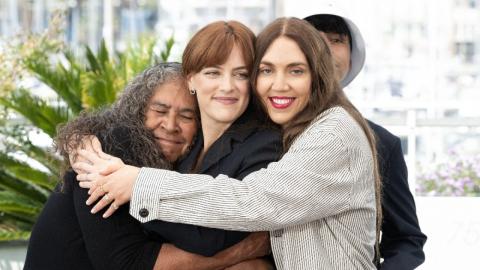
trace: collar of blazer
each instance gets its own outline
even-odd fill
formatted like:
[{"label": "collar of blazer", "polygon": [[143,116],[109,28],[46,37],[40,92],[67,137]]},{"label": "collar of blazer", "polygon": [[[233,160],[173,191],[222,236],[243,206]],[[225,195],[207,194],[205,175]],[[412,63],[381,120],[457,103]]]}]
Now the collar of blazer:
[{"label": "collar of blazer", "polygon": [[[203,174],[210,169],[214,165],[218,163],[223,158],[232,152],[234,144],[241,143],[253,133],[261,127],[250,112],[245,112],[224,132],[220,138],[215,141],[205,155],[199,170],[195,173]],[[185,173],[191,173],[193,165],[203,148],[203,133],[199,130],[193,147],[184,159],[178,163],[177,171]]]}]

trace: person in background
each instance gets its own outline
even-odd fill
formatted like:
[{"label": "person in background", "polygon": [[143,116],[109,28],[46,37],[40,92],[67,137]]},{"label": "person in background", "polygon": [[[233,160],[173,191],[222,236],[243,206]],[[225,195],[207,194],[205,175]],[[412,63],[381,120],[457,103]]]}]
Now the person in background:
[{"label": "person in background", "polygon": [[[423,248],[427,238],[421,231],[416,213],[415,202],[408,185],[408,174],[401,147],[400,139],[384,128],[368,120],[369,127],[374,131],[377,141],[377,147],[380,173],[383,185],[382,196],[383,222],[382,227],[382,236],[380,244],[380,253],[383,261],[379,268],[386,270],[402,270],[413,269],[423,263],[425,259]],[[349,18],[345,16],[345,12],[332,4],[321,9],[322,13],[309,16],[304,19],[316,28],[329,47],[334,61],[336,76],[342,87],[346,87],[357,75],[361,70],[365,61],[365,44],[359,29]]]}]

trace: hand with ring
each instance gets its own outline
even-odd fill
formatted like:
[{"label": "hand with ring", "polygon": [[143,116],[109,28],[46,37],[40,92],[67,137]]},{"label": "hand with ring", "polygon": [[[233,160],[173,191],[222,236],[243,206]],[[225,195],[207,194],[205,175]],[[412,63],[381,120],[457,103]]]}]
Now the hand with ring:
[{"label": "hand with ring", "polygon": [[82,161],[75,162],[72,166],[75,171],[81,171],[77,176],[77,180],[80,181],[80,187],[85,188],[89,188],[89,194],[93,193],[97,187],[97,181],[99,177],[108,175],[114,172],[120,168],[125,165],[122,160],[113,156],[107,154],[100,150],[96,151],[98,152],[83,150],[79,150],[78,155]]},{"label": "hand with ring", "polygon": [[[133,166],[125,165],[120,159],[103,153],[109,159],[102,158],[98,155],[90,152],[81,150],[79,153],[87,162],[78,162],[73,165],[79,168],[86,173],[77,174],[77,180],[80,181],[80,187],[86,188],[90,188],[89,192],[90,196],[87,201],[87,205],[97,202],[90,212],[95,213],[109,205],[110,206],[103,215],[104,219],[108,217],[116,211],[120,206],[129,201],[132,195],[134,184],[140,169]],[[93,165],[86,163],[91,162]],[[103,199],[99,200],[102,195]]]}]

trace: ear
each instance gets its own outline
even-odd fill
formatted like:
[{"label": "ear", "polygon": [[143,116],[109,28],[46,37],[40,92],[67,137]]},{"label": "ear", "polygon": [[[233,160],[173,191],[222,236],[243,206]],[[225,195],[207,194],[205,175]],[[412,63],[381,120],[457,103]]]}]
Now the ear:
[{"label": "ear", "polygon": [[193,75],[187,75],[186,80],[187,78],[187,86],[189,90],[191,89],[195,89],[193,83]]}]

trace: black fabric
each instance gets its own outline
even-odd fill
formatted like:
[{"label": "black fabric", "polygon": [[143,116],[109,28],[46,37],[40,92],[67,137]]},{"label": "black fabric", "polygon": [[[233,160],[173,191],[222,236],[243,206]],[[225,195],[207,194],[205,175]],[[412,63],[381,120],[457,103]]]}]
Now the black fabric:
[{"label": "black fabric", "polygon": [[[263,128],[253,120],[250,115],[244,114],[212,145],[205,155],[198,171],[193,172],[200,174],[207,174],[215,177],[222,174],[241,180],[250,173],[266,167],[270,162],[278,160],[282,152],[281,134],[278,130]],[[211,256],[243,240],[250,233],[244,232],[231,231],[184,224],[180,224],[156,220],[143,224],[146,230],[163,238],[183,250],[205,256]],[[178,165],[177,170],[182,173],[192,173],[198,156],[203,148],[203,137],[201,131],[192,150]]]},{"label": "black fabric", "polygon": [[407,168],[405,163],[401,146],[400,139],[392,134],[384,128],[374,123],[369,121],[369,125],[376,135],[380,174],[383,182],[383,191],[382,204],[384,217],[382,228],[382,236],[380,248],[381,256],[384,260],[381,266],[381,270],[403,270],[414,269],[425,261],[425,257],[423,247],[427,239],[426,235],[421,232],[418,221],[414,199],[409,189]]},{"label": "black fabric", "polygon": [[[67,269],[73,270],[104,269],[153,269],[157,257],[162,244],[161,238],[154,241],[148,239],[139,222],[130,216],[128,212],[129,208],[128,204],[121,206],[116,213],[107,219],[102,218],[103,211],[94,215],[90,213],[91,207],[85,204],[88,197],[88,190],[79,187],[76,179],[76,173],[69,171],[65,176],[63,189],[59,184],[46,203],[33,229],[29,242],[24,269],[44,270]],[[106,147],[108,143],[123,146],[108,149],[117,149],[110,153],[122,159],[128,151],[129,134],[118,128],[115,132],[114,142],[102,142]]]}]

